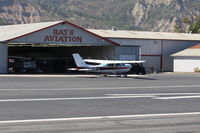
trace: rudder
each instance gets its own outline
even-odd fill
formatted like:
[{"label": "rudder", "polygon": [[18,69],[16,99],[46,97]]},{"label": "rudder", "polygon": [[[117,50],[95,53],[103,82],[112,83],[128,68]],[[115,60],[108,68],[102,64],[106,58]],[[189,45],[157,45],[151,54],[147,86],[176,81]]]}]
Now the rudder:
[{"label": "rudder", "polygon": [[71,55],[73,56],[73,57],[78,68],[79,67],[88,67],[88,66],[83,60],[81,56],[77,53]]}]

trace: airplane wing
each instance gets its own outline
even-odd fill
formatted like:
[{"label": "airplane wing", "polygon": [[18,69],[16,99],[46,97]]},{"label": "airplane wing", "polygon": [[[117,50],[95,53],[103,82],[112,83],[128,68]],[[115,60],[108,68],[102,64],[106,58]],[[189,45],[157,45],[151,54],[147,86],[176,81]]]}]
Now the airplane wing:
[{"label": "airplane wing", "polygon": [[66,70],[73,71],[91,71],[93,69],[83,68],[69,68]]},{"label": "airplane wing", "polygon": [[129,64],[139,63],[143,63],[146,61],[142,60],[139,61],[135,60],[131,60],[133,61],[129,60],[131,61],[121,60],[102,60],[88,59],[83,60],[86,62],[93,63],[99,63],[112,64],[116,64],[120,63]]}]

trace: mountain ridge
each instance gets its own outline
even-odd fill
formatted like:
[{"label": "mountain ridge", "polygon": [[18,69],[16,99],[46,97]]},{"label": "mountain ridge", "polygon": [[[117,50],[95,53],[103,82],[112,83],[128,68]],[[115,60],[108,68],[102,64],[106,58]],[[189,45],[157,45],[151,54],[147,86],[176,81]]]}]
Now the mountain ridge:
[{"label": "mountain ridge", "polygon": [[83,27],[91,29],[110,29],[115,28],[121,30],[136,30],[155,31],[170,32],[174,32],[174,27],[177,26],[185,31],[189,27],[181,21],[186,17],[191,20],[200,15],[200,0],[101,0],[103,1],[95,0],[31,0],[0,0],[0,24],[12,24],[29,23],[45,21],[49,21],[66,20],[73,23]]}]

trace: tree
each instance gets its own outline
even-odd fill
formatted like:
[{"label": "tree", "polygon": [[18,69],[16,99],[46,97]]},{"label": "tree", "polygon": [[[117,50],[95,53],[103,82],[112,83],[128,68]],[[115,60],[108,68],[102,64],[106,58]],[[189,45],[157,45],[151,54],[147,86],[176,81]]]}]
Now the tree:
[{"label": "tree", "polygon": [[174,27],[174,31],[176,32],[180,32],[178,33],[183,32],[196,33],[200,33],[200,16],[196,17],[193,17],[195,18],[191,19],[187,17],[186,17],[182,19],[182,23],[186,25],[185,27],[188,27],[188,29],[183,30],[180,25],[176,24]]},{"label": "tree", "polygon": [[184,32],[182,29],[180,25],[176,24],[174,27],[174,32],[180,33]]},{"label": "tree", "polygon": [[193,21],[192,22],[189,27],[189,32],[194,33],[200,33],[200,16],[198,17]]},{"label": "tree", "polygon": [[7,21],[1,18],[0,19],[0,25],[4,25],[9,24]]}]

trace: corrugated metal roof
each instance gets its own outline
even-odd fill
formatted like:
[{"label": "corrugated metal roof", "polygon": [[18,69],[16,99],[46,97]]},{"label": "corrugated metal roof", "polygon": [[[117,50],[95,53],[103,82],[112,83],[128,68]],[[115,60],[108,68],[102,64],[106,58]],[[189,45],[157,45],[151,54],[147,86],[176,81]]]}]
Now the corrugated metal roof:
[{"label": "corrugated metal roof", "polygon": [[192,57],[196,56],[200,56],[200,49],[188,49],[184,50],[180,52],[174,54],[171,56],[192,56]]},{"label": "corrugated metal roof", "polygon": [[145,39],[168,40],[187,40],[200,41],[200,34],[196,34],[182,33],[175,33],[159,32],[151,32],[137,31],[133,31],[117,30],[100,30],[88,29],[89,31],[104,37],[109,38],[118,38],[135,39]]},{"label": "corrugated metal roof", "polygon": [[200,49],[200,44],[196,44],[198,45],[195,45],[189,48],[190,49]]},{"label": "corrugated metal roof", "polygon": [[[175,33],[157,32],[151,32],[135,31],[117,30],[102,30],[86,29],[89,31],[100,36],[107,38],[114,38],[141,39],[147,39],[166,40],[185,40],[200,41],[200,34],[195,34],[179,33]],[[48,22],[36,23],[26,24],[12,25],[0,26],[0,42],[3,42],[17,37],[25,35],[38,30],[43,29],[50,26],[58,24],[65,21],[57,21],[55,22]]]},{"label": "corrugated metal roof", "polygon": [[198,44],[196,45],[184,50],[174,54],[171,56],[200,56],[200,44]]},{"label": "corrugated metal roof", "polygon": [[21,36],[28,34],[35,31],[40,30],[53,25],[61,23],[63,21],[57,21],[55,22],[48,22],[38,23],[24,24],[14,25],[10,25],[0,26],[0,42],[4,42],[11,39]]}]

